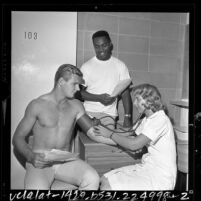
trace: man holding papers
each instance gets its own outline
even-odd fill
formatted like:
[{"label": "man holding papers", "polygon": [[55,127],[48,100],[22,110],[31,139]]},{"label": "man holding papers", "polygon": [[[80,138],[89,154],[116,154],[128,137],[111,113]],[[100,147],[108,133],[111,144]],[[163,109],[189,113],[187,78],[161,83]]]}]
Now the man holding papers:
[{"label": "man holding papers", "polygon": [[[85,110],[82,103],[73,97],[75,93],[79,88],[79,84],[83,84],[82,74],[80,70],[74,66],[69,64],[63,64],[58,69],[55,75],[54,87],[50,92],[39,97],[31,101],[26,108],[24,116],[17,127],[13,137],[13,143],[14,147],[26,160],[26,171],[24,183],[25,185],[25,189],[35,189],[46,190],[50,189],[54,179],[77,186],[78,190],[97,190],[99,187],[99,177],[95,169],[85,162],[81,160],[74,154],[70,153],[71,147],[71,143],[73,136],[75,123],[86,116]],[[31,131],[33,134],[32,143],[28,144],[25,139]]]},{"label": "man holding papers", "polygon": [[[84,101],[84,106],[88,114],[101,120],[103,124],[111,124],[109,128],[114,128],[115,122],[110,118],[104,116],[109,116],[116,119],[117,115],[117,104],[118,98],[122,98],[124,109],[124,127],[130,127],[132,124],[132,102],[130,94],[128,87],[131,83],[129,72],[125,64],[117,58],[112,56],[113,44],[107,31],[101,30],[93,34],[92,39],[94,48],[96,55],[82,65],[80,70],[82,71],[85,82],[85,87],[80,90],[81,96]],[[104,132],[108,132],[105,128]]]}]

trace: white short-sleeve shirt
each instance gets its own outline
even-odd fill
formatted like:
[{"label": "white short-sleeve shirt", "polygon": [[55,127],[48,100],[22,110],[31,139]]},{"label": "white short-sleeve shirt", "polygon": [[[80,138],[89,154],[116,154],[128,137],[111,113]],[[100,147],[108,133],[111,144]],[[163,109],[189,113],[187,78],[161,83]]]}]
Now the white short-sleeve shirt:
[{"label": "white short-sleeve shirt", "polygon": [[[106,93],[110,95],[111,95],[116,85],[121,81],[127,79],[131,78],[130,77],[128,69],[124,63],[118,59],[112,56],[111,57],[110,59],[105,61],[99,60],[95,56],[82,65],[80,70],[82,71],[84,80],[85,80],[85,84],[87,88],[87,92],[94,94],[101,94]],[[116,101],[112,104],[108,106],[105,106],[99,102],[87,101],[85,101],[84,104],[86,111],[93,112],[102,112],[108,114],[112,116],[117,116],[117,111],[116,107],[117,101]]]}]

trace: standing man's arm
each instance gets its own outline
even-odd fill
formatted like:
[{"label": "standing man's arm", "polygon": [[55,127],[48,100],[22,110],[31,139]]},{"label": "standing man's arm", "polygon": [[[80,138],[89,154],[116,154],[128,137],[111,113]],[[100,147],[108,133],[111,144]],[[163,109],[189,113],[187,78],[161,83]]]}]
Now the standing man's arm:
[{"label": "standing man's arm", "polygon": [[86,88],[85,88],[81,86],[80,89],[80,91],[76,92],[75,97],[80,100],[82,101],[86,100],[87,101],[99,102],[103,104],[104,105],[109,105],[113,103],[116,99],[116,97],[112,97],[108,94],[104,93],[106,94],[93,94],[86,91]]},{"label": "standing man's arm", "polygon": [[133,108],[132,101],[129,89],[128,87],[121,95],[123,105],[124,109],[124,121],[123,126],[126,127],[131,127],[132,125],[132,116]]},{"label": "standing man's arm", "polygon": [[91,83],[88,81],[92,75],[90,74],[84,66],[80,66],[82,67],[80,69],[83,74],[83,78],[85,82],[85,85],[80,85],[80,91],[77,91],[75,95],[75,98],[79,99],[81,101],[86,101],[99,102],[104,105],[106,106],[112,104],[116,99],[116,97],[111,97],[109,94],[105,93],[100,94],[92,93],[88,92],[87,88]]}]

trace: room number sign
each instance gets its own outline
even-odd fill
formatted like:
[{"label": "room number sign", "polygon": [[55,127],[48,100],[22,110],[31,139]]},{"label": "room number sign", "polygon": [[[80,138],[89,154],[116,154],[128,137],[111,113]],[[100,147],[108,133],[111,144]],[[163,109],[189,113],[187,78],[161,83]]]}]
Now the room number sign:
[{"label": "room number sign", "polygon": [[37,40],[38,38],[38,33],[36,32],[24,32],[24,35],[25,39],[32,40]]}]

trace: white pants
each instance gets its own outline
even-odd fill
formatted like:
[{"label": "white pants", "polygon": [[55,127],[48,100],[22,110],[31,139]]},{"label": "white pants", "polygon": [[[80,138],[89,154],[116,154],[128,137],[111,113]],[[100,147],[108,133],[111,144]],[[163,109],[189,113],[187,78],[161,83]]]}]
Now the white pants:
[{"label": "white pants", "polygon": [[24,183],[25,187],[25,189],[41,189],[46,190],[50,189],[51,185],[55,179],[77,186],[79,190],[98,190],[99,186],[99,176],[95,169],[85,162],[79,159],[73,161],[69,161],[61,164],[56,164],[50,167],[42,168],[43,169],[37,168],[36,168],[30,163],[26,163],[26,171]]}]

